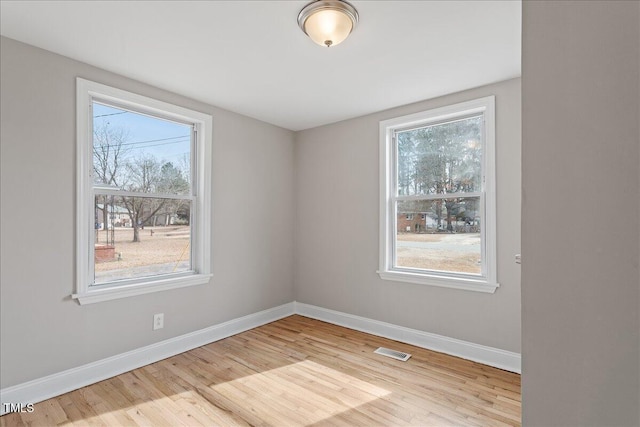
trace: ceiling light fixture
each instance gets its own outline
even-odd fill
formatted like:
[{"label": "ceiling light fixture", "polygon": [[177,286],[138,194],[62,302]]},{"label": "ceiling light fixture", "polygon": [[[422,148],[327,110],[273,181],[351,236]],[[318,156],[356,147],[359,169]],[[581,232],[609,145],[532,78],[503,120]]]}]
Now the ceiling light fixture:
[{"label": "ceiling light fixture", "polygon": [[299,27],[316,43],[320,45],[329,47],[337,45],[346,39],[357,23],[359,18],[357,10],[347,2],[339,0],[317,0],[306,5],[300,12],[297,19]]}]

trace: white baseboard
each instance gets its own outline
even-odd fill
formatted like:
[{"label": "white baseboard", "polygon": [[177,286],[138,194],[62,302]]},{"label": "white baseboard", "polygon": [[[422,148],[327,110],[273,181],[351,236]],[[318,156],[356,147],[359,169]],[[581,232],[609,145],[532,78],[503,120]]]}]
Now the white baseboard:
[{"label": "white baseboard", "polygon": [[302,303],[295,302],[295,313],[301,315],[378,336],[391,339],[435,351],[467,359],[512,372],[521,373],[521,355],[517,353],[421,331],[349,314]]},{"label": "white baseboard", "polygon": [[[198,347],[280,319],[294,314],[295,303],[288,303],[283,305],[239,318],[134,350],[34,380],[0,390],[0,403],[36,403],[112,377]],[[4,405],[0,405],[0,416],[6,413]]]},{"label": "white baseboard", "polygon": [[[302,303],[292,302],[206,328],[134,350],[4,389],[0,389],[0,403],[36,403],[118,375],[221,339],[249,330],[294,314],[297,314],[360,331],[448,354],[514,372],[521,373],[521,358],[520,354],[395,325]],[[0,404],[0,416],[5,414],[5,406]]]}]

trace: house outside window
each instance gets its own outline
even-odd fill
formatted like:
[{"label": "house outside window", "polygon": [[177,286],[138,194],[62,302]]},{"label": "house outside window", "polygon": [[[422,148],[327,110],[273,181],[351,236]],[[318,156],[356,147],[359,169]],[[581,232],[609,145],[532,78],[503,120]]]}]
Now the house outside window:
[{"label": "house outside window", "polygon": [[496,269],[495,129],[495,100],[493,96],[387,120],[380,123],[380,222],[380,267],[378,273],[382,279],[487,292],[493,292],[498,287]]},{"label": "house outside window", "polygon": [[75,297],[83,304],[157,291],[207,283],[211,276],[210,235],[211,213],[211,141],[212,117],[205,114],[93,82],[77,78],[77,237],[77,280]]}]

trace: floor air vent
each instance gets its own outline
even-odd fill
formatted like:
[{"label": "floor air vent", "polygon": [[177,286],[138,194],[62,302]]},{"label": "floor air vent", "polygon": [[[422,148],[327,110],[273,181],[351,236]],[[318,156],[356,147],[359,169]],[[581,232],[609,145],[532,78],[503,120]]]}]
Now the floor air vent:
[{"label": "floor air vent", "polygon": [[381,347],[374,351],[374,353],[375,353],[396,359],[402,361],[407,361],[411,356],[411,354],[406,353],[386,348],[382,347]]}]

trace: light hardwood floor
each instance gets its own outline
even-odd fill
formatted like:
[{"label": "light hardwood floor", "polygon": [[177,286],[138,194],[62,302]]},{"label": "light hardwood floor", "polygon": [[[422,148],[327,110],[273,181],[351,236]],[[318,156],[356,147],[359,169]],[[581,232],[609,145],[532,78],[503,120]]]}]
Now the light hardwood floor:
[{"label": "light hardwood floor", "polygon": [[[62,425],[153,426],[174,425],[267,426],[316,426],[325,425],[348,426],[469,426],[520,425],[521,411],[520,376],[513,373],[303,317],[295,315],[210,344],[37,404],[33,413],[8,414],[0,418],[1,426],[28,425]],[[406,363],[372,353],[381,346],[411,353],[412,357]]]}]

